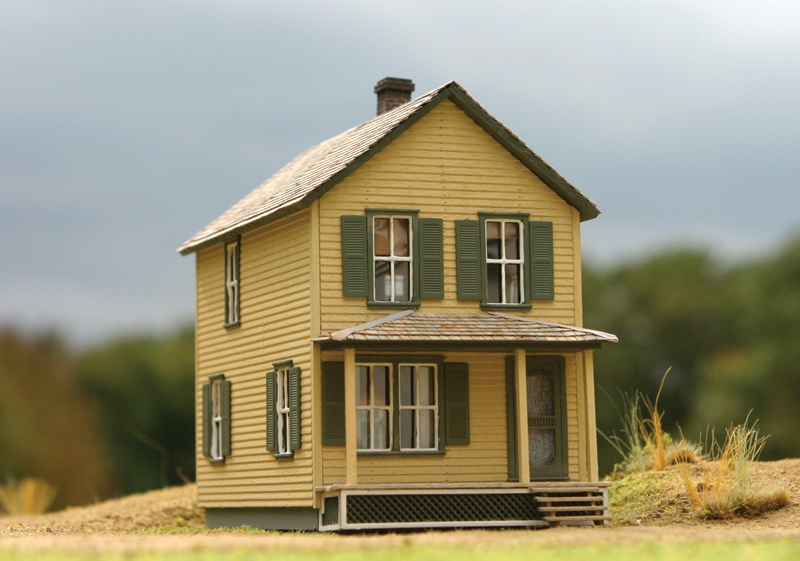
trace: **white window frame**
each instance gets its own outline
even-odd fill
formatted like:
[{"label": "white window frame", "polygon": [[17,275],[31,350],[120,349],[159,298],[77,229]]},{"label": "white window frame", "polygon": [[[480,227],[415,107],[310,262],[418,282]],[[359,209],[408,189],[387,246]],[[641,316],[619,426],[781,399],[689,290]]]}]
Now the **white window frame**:
[{"label": "white window frame", "polygon": [[[484,252],[486,265],[485,276],[487,288],[486,293],[486,304],[514,305],[521,305],[526,302],[525,285],[525,247],[524,242],[526,233],[524,229],[524,223],[520,220],[515,219],[493,218],[486,218],[484,221]],[[505,265],[514,264],[519,265],[519,289],[520,297],[519,302],[509,302],[506,293],[506,274]],[[505,223],[513,223],[518,224],[519,240],[519,259],[510,259],[506,258],[505,236]],[[500,276],[501,302],[491,302],[488,298],[488,290],[489,264],[500,264],[501,278]],[[488,254],[488,222],[499,222],[501,226],[500,238],[501,258],[497,259],[490,258]]]},{"label": "white window frame", "polygon": [[[393,406],[395,401],[394,388],[394,378],[393,365],[390,363],[356,363],[356,372],[358,372],[358,367],[365,367],[369,368],[370,388],[370,405],[358,405],[358,385],[356,382],[356,411],[369,411],[370,436],[370,448],[357,448],[357,452],[390,452],[394,449],[393,444],[394,431],[393,422]],[[389,401],[389,405],[385,406],[381,406],[375,405],[375,395],[374,372],[373,368],[377,366],[388,368]],[[378,410],[383,410],[387,412],[388,424],[388,448],[375,448],[375,419],[374,412]],[[357,436],[357,443],[360,439]],[[357,430],[360,425],[357,424]]]},{"label": "white window frame", "polygon": [[221,392],[222,384],[222,380],[213,380],[210,387],[211,399],[211,433],[210,460],[223,460],[222,447],[222,397]]},{"label": "white window frame", "polygon": [[289,383],[289,366],[276,370],[276,401],[277,433],[276,454],[291,454],[291,431],[290,408]]},{"label": "white window frame", "polygon": [[[413,261],[414,249],[413,245],[414,231],[414,221],[412,216],[408,215],[376,214],[372,216],[372,257],[373,261],[372,270],[373,301],[377,303],[396,302],[402,303],[413,302],[415,297],[413,286],[414,265]],[[390,262],[390,281],[391,287],[390,300],[377,300],[377,283],[375,279],[376,270],[378,262]],[[390,256],[377,256],[375,250],[375,223],[376,219],[389,219],[389,238]],[[408,220],[408,242],[409,252],[407,256],[394,256],[394,224],[397,219]],[[409,262],[408,287],[409,300],[397,300],[395,293],[395,266],[396,262]]]},{"label": "white window frame", "polygon": [[[434,396],[434,406],[418,405],[403,405],[399,394],[397,400],[399,411],[410,410],[414,411],[415,423],[415,429],[414,438],[415,446],[411,448],[402,448],[403,439],[402,436],[403,427],[401,414],[399,418],[400,440],[400,451],[439,451],[439,379],[438,364],[434,363],[400,363],[398,366],[398,380],[401,385],[403,383],[400,379],[402,367],[406,366],[414,368],[414,385],[415,395],[419,396],[419,367],[430,367],[433,369],[434,387],[433,398]],[[419,421],[419,411],[429,410],[434,412],[434,434],[433,447],[425,448],[420,447]],[[398,392],[402,393],[401,386]]]},{"label": "white window frame", "polygon": [[226,325],[232,325],[239,323],[239,280],[240,276],[239,271],[239,242],[236,241],[225,245],[226,257],[225,277],[226,297]]}]

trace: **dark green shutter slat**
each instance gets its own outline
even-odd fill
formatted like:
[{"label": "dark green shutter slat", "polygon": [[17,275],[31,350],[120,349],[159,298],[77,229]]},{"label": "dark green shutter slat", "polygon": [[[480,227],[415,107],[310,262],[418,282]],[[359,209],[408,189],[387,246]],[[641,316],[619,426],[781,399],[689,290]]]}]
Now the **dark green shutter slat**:
[{"label": "dark green shutter slat", "polygon": [[207,383],[202,385],[202,445],[203,455],[207,457],[211,455],[211,418],[212,414],[211,395],[211,383]]},{"label": "dark green shutter slat", "polygon": [[554,300],[553,249],[553,222],[541,221],[530,221],[529,225],[530,237],[529,242],[532,266],[532,300]]},{"label": "dark green shutter slat", "polygon": [[322,362],[322,413],[323,435],[323,445],[345,446],[345,402],[344,379],[344,362]]},{"label": "dark green shutter slat", "polygon": [[516,403],[516,382],[515,361],[514,357],[506,357],[506,406],[507,428],[508,473],[508,481],[519,481],[519,470],[517,428]]},{"label": "dark green shutter slat", "polygon": [[349,215],[341,217],[343,292],[344,297],[366,297],[368,293],[368,277],[369,273],[367,249],[367,216]]},{"label": "dark green shutter slat", "polygon": [[419,274],[420,278],[420,299],[444,299],[443,258],[443,220],[436,218],[420,218],[418,222],[420,246]]},{"label": "dark green shutter slat", "polygon": [[456,254],[457,276],[457,299],[462,300],[481,300],[480,281],[480,270],[481,262],[479,220],[456,220]]},{"label": "dark green shutter slat", "polygon": [[223,457],[231,454],[231,381],[227,380],[222,380],[221,385],[221,448]]},{"label": "dark green shutter slat", "polygon": [[277,438],[276,429],[276,371],[270,371],[266,373],[267,415],[266,429],[267,437],[267,450],[273,452],[277,449],[276,442]]},{"label": "dark green shutter slat", "polygon": [[301,448],[301,371],[300,367],[291,367],[288,372],[289,382],[290,431],[291,431],[290,443],[290,450],[296,450]]},{"label": "dark green shutter slat", "polygon": [[445,395],[446,435],[445,441],[447,445],[470,445],[469,400],[469,368],[467,363],[444,363]]}]

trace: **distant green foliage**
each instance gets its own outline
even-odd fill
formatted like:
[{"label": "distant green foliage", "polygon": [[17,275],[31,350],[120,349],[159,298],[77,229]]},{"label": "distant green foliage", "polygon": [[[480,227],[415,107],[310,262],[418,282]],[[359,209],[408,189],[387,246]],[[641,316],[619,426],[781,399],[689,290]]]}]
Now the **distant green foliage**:
[{"label": "distant green foliage", "polygon": [[85,393],[95,401],[102,417],[102,430],[108,452],[112,460],[119,493],[127,494],[181,483],[179,472],[193,481],[195,472],[194,443],[194,332],[191,327],[163,337],[129,337],[110,342],[82,356],[77,362],[78,377]]},{"label": "distant green foliage", "polygon": [[[772,435],[762,459],[800,457],[800,425],[796,404],[800,386],[800,236],[775,255],[747,263],[725,266],[706,252],[694,250],[665,251],[640,262],[600,270],[588,264],[584,269],[585,326],[618,334],[620,343],[606,346],[595,354],[596,382],[610,393],[638,388],[646,395],[655,395],[663,371],[673,366],[661,396],[665,429],[679,423],[691,440],[709,425],[727,426],[731,419],[745,418],[750,410],[765,432]],[[612,404],[599,392],[598,397],[598,426],[609,433],[619,422]],[[601,472],[609,472],[616,460],[615,450],[600,442]]]}]

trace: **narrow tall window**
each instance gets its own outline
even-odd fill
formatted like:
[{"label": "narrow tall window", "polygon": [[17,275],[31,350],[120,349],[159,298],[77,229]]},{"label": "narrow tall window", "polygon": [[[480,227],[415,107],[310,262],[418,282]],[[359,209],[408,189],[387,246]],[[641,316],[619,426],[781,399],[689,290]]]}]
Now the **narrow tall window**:
[{"label": "narrow tall window", "polygon": [[385,364],[366,365],[360,364],[356,366],[356,373],[357,437],[357,449],[365,451],[387,451],[392,449],[392,432],[391,365]]},{"label": "narrow tall window", "polygon": [[429,450],[438,449],[438,406],[437,399],[438,391],[437,370],[435,365],[408,365],[401,364],[399,368],[400,376],[400,450]]},{"label": "narrow tall window", "polygon": [[239,245],[237,241],[226,245],[226,264],[225,271],[226,277],[225,281],[226,289],[226,325],[234,325],[239,323]]},{"label": "narrow tall window", "polygon": [[485,220],[486,255],[486,302],[493,304],[518,304],[524,302],[525,298],[523,286],[524,255],[523,238],[523,225],[521,221],[515,220]]},{"label": "narrow tall window", "polygon": [[289,368],[282,368],[277,371],[277,394],[276,398],[277,430],[278,441],[277,446],[277,454],[287,454],[291,453],[291,424],[290,426]]},{"label": "narrow tall window", "polygon": [[411,219],[407,217],[373,216],[373,257],[374,279],[374,302],[408,302],[412,300],[412,276],[413,272],[412,261],[412,244]]},{"label": "narrow tall window", "polygon": [[211,437],[210,458],[213,460],[223,460],[222,445],[222,398],[221,394],[222,384],[222,380],[216,380],[211,383]]}]

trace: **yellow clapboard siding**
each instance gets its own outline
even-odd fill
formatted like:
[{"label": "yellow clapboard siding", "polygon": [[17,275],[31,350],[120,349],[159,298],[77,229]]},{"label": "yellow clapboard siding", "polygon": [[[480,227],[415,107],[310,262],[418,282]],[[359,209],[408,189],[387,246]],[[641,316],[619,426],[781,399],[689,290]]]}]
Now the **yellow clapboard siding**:
[{"label": "yellow clapboard siding", "polygon": [[307,210],[241,235],[240,241],[240,308],[241,326],[230,330],[224,329],[224,255],[221,244],[199,251],[197,255],[198,283],[197,293],[198,375],[197,415],[202,416],[201,387],[211,374],[222,373],[232,382],[232,453],[223,466],[212,466],[201,453],[202,434],[198,434],[198,498],[200,506],[309,506],[313,498],[311,479],[311,391],[310,378],[303,376],[301,407],[303,414],[301,429],[303,447],[290,462],[278,462],[266,449],[265,373],[272,368],[272,362],[290,358],[310,376],[311,367],[310,344],[310,233]]}]

